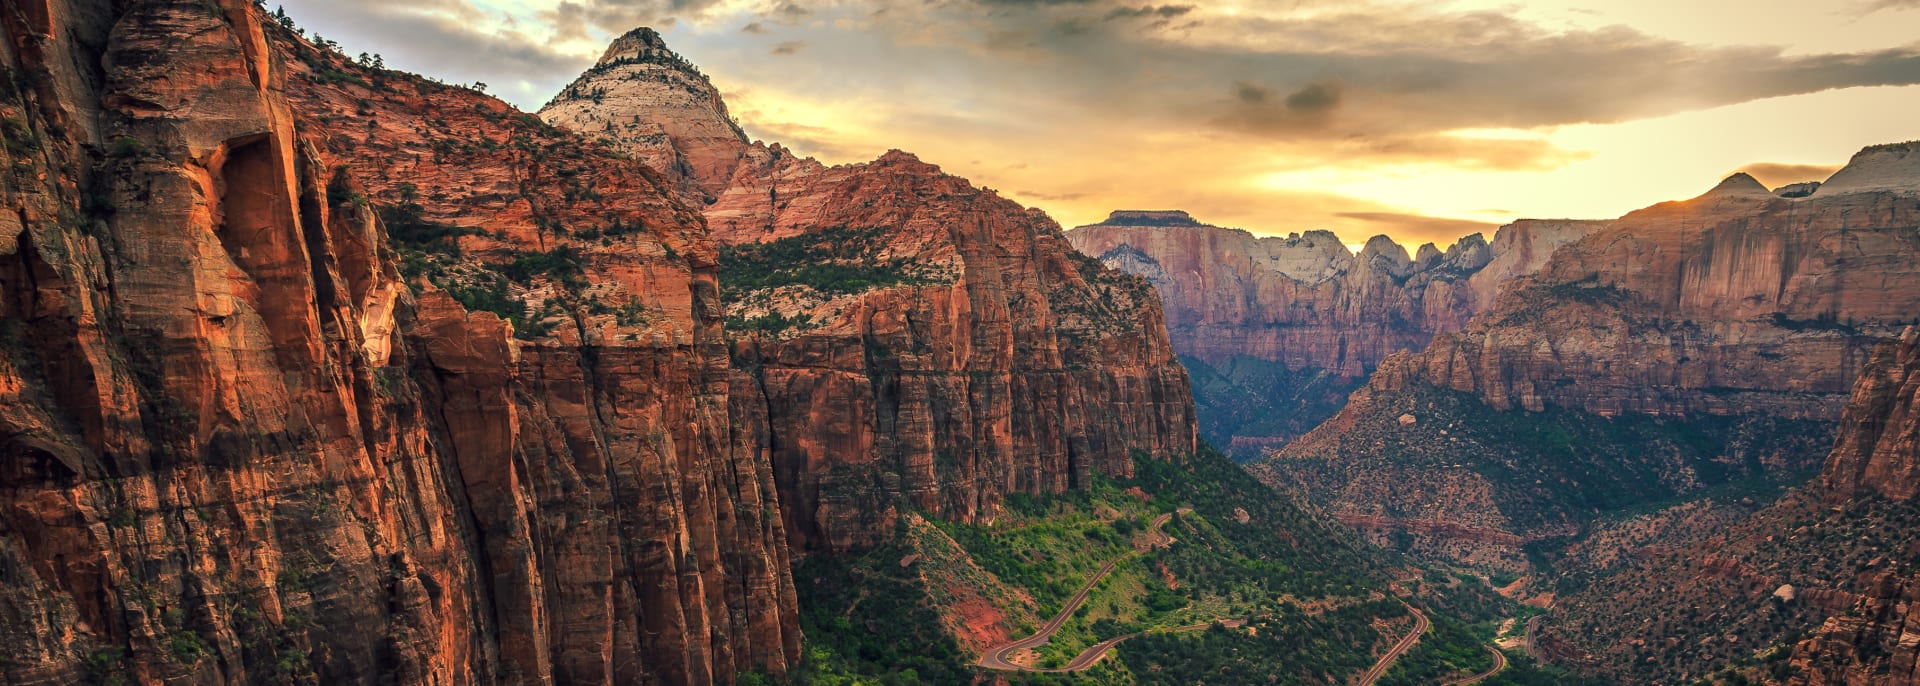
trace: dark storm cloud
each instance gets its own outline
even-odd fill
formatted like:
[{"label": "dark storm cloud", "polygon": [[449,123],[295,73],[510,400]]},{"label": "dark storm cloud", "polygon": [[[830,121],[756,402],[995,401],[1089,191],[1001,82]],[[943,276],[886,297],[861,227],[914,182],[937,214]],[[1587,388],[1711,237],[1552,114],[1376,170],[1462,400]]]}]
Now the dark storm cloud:
[{"label": "dark storm cloud", "polygon": [[[970,3],[926,3],[921,0],[873,0],[890,9],[871,29],[982,52],[983,59],[973,67],[984,87],[1030,90],[1024,95],[1089,104],[1102,115],[1121,110],[1150,124],[1199,125],[1276,139],[1378,139],[1398,141],[1454,129],[1539,127],[1583,123],[1612,123],[1767,98],[1849,87],[1920,84],[1920,51],[1913,46],[1846,54],[1795,55],[1768,46],[1704,47],[1649,35],[1624,27],[1567,31],[1551,30],[1494,12],[1447,13],[1367,3],[1307,3],[1319,10],[1311,13],[1217,16],[1191,5],[1156,6],[1110,0],[974,0]],[[1191,23],[1144,32],[1119,19],[1152,16],[1191,19]],[[994,61],[1018,62],[1024,70],[1016,84],[1002,81],[1007,66]]]},{"label": "dark storm cloud", "polygon": [[1288,109],[1301,112],[1315,112],[1331,110],[1340,104],[1340,86],[1335,83],[1312,83],[1289,95],[1285,100],[1285,104]]},{"label": "dark storm cloud", "polygon": [[1170,5],[1158,6],[1144,5],[1137,7],[1118,7],[1111,10],[1102,18],[1106,21],[1127,20],[1145,18],[1155,18],[1163,20],[1168,20],[1188,14],[1194,10],[1194,5]]}]

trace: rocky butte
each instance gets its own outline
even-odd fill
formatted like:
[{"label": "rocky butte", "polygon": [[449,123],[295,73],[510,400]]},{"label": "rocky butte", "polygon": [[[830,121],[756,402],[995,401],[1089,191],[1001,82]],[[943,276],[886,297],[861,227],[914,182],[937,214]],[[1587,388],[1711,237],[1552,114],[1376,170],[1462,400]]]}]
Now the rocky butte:
[{"label": "rocky butte", "polygon": [[761,434],[735,429],[714,243],[667,179],[612,151],[472,91],[356,64],[307,42],[249,2],[41,0],[7,4],[0,99],[0,203],[0,656],[5,683],[715,683],[747,671],[782,673],[800,657],[797,609],[776,489]]},{"label": "rocky butte", "polygon": [[1460,331],[1475,314],[1490,308],[1501,285],[1539,269],[1555,249],[1602,228],[1605,221],[1524,220],[1501,228],[1490,243],[1479,233],[1463,237],[1444,252],[1432,244],[1421,245],[1414,255],[1384,235],[1374,237],[1355,255],[1329,230],[1273,238],[1204,224],[1182,211],[1117,211],[1101,223],[1078,227],[1066,233],[1076,249],[1114,268],[1147,278],[1162,296],[1171,342],[1192,373],[1203,433],[1215,444],[1230,445],[1243,460],[1298,436],[1333,414],[1365,377],[1394,352],[1424,349],[1436,334]]},{"label": "rocky butte", "polygon": [[1740,173],[1699,197],[1638,210],[1555,252],[1539,273],[1511,284],[1461,332],[1439,335],[1425,351],[1391,356],[1337,416],[1259,466],[1268,483],[1303,490],[1379,540],[1474,564],[1523,568],[1518,543],[1580,533],[1592,517],[1652,499],[1672,498],[1753,476],[1790,481],[1817,468],[1851,387],[1875,347],[1920,315],[1920,204],[1920,144],[1867,147],[1823,185],[1775,194]]},{"label": "rocky butte", "polygon": [[765,446],[786,513],[785,531],[798,546],[839,551],[868,547],[892,539],[901,515],[910,508],[962,523],[990,520],[1007,493],[1055,493],[1084,483],[1094,474],[1127,475],[1134,451],[1164,457],[1191,454],[1196,441],[1188,382],[1165,335],[1161,311],[1147,283],[1077,254],[1053,221],[898,150],[869,163],[830,167],[739,135],[711,82],[644,28],[615,40],[602,59],[539,112],[546,121],[659,163],[670,183],[703,212],[718,250],[722,299],[733,340],[731,422]]}]

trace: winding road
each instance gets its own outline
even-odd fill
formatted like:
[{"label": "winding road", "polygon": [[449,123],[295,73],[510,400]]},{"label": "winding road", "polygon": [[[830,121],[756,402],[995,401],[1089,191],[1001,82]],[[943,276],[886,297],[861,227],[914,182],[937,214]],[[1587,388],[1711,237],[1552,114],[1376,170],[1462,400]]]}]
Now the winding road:
[{"label": "winding road", "polygon": [[1403,638],[1367,672],[1363,674],[1359,680],[1355,682],[1357,686],[1371,686],[1386,673],[1394,661],[1416,645],[1430,626],[1428,618],[1418,609],[1408,605],[1408,609],[1417,620],[1413,631]]},{"label": "winding road", "polygon": [[1507,659],[1504,653],[1495,647],[1485,646],[1493,654],[1495,662],[1492,668],[1488,671],[1465,679],[1447,682],[1441,686],[1469,686],[1483,681],[1504,670],[1507,665]]},{"label": "winding road", "polygon": [[[993,670],[1044,673],[1062,673],[1083,671],[1098,663],[1120,643],[1144,633],[1166,633],[1202,630],[1216,623],[1211,622],[1123,635],[1107,639],[1088,647],[1060,668],[1041,668],[1019,665],[1012,660],[1013,654],[1045,645],[1083,603],[1094,589],[1126,556],[1106,562],[1063,606],[1061,610],[1036,633],[1025,638],[989,648],[977,663],[981,667]],[[1408,604],[1407,609],[1417,618],[1414,630],[1401,640],[1356,682],[1356,686],[1371,686],[1384,675],[1396,660],[1416,645],[1430,626],[1430,620],[1418,609]],[[1155,518],[1151,524],[1150,546],[1157,547],[1171,544],[1172,538],[1160,531],[1175,513],[1168,513]],[[1478,683],[1506,668],[1506,658],[1499,650],[1490,648],[1496,657],[1493,670],[1461,681],[1451,682],[1445,686],[1466,686]],[[1192,513],[1192,508],[1179,508],[1178,514]]]},{"label": "winding road", "polygon": [[[1083,651],[1062,668],[1046,669],[1027,667],[1015,663],[1009,658],[1019,651],[1036,648],[1045,644],[1084,602],[1100,581],[1106,577],[1125,556],[1106,563],[1077,591],[1051,620],[1032,636],[991,648],[983,656],[978,664],[982,667],[995,670],[1059,673],[1084,670],[1096,663],[1108,653],[1114,645],[1140,634],[1131,634],[1105,640]],[[1171,537],[1162,533],[1161,529],[1175,513],[1166,513],[1151,521],[1152,545],[1157,547],[1171,543]],[[1206,627],[1211,623],[1174,628],[1168,631],[1192,630]],[[1180,514],[1190,513],[1193,509],[1183,507],[1175,511]]]}]

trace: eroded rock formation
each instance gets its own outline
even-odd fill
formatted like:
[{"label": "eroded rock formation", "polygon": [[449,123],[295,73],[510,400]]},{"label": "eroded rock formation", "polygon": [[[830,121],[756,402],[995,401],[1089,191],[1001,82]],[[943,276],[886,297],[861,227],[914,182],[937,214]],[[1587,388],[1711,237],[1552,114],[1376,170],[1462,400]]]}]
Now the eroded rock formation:
[{"label": "eroded rock formation", "polygon": [[733,431],[714,249],[701,222],[654,172],[479,94],[357,64],[304,42],[250,2],[52,0],[8,4],[1,104],[6,141],[0,243],[0,680],[9,683],[729,683],[739,671],[781,672],[798,657],[797,613],[770,466],[754,437]]},{"label": "eroded rock formation", "polygon": [[[541,111],[549,123],[585,132],[612,131],[617,144],[644,156],[667,146],[689,161],[668,171],[711,193],[704,214],[722,248],[723,294],[735,334],[734,422],[764,432],[793,541],[806,546],[842,551],[888,540],[908,507],[964,522],[991,518],[1006,492],[1061,492],[1098,473],[1130,473],[1132,451],[1184,456],[1195,448],[1192,406],[1184,375],[1167,343],[1159,309],[1145,283],[1075,255],[1053,221],[896,150],[871,163],[829,167],[773,146],[740,142],[719,146],[723,107],[682,108],[677,102],[719,102],[711,85],[682,67],[671,53],[635,60],[622,56],[634,41],[665,50],[644,28],[615,43],[607,56]],[[622,122],[666,120],[663,139],[624,126]]]},{"label": "eroded rock formation", "polygon": [[1474,315],[1490,307],[1501,285],[1540,268],[1556,248],[1601,228],[1606,222],[1524,220],[1501,228],[1490,244],[1479,234],[1467,235],[1443,252],[1431,244],[1422,245],[1413,257],[1386,236],[1373,237],[1357,255],[1328,230],[1281,237],[1257,237],[1246,231],[1205,225],[1178,211],[1116,211],[1103,223],[1074,228],[1067,235],[1077,249],[1117,269],[1147,278],[1162,296],[1173,346],[1192,366],[1205,431],[1214,442],[1232,441],[1238,455],[1250,457],[1263,447],[1283,444],[1333,413],[1357,383],[1394,352],[1424,349],[1436,334],[1461,330]]},{"label": "eroded rock formation", "polygon": [[[1577,533],[1586,518],[1639,499],[1680,495],[1743,476],[1812,471],[1828,444],[1824,427],[1839,419],[1850,387],[1876,343],[1900,331],[1920,313],[1920,206],[1920,177],[1910,174],[1918,145],[1905,144],[1864,149],[1833,181],[1797,198],[1773,194],[1746,175],[1735,175],[1700,197],[1641,209],[1556,252],[1539,273],[1516,282],[1462,332],[1438,336],[1424,352],[1391,356],[1343,413],[1280,453],[1264,467],[1271,484],[1304,489],[1347,515],[1451,521],[1466,526],[1496,527],[1530,538]],[[1462,507],[1414,485],[1462,481],[1470,491],[1495,493],[1487,502]],[[1389,419],[1408,412],[1435,416],[1414,427],[1394,427]],[[1461,435],[1496,423],[1511,426],[1503,436]],[[1624,452],[1603,450],[1630,433],[1641,444]],[[1480,559],[1504,554],[1480,549]]]},{"label": "eroded rock formation", "polygon": [[[1852,392],[1822,475],[1771,506],[1741,520],[1689,533],[1690,542],[1633,549],[1625,563],[1570,575],[1589,582],[1562,584],[1574,592],[1560,598],[1546,631],[1574,664],[1626,682],[1663,682],[1700,675],[1734,661],[1727,669],[1757,683],[1838,685],[1905,684],[1920,678],[1920,658],[1915,649],[1913,608],[1920,577],[1914,566],[1915,524],[1920,518],[1914,497],[1920,476],[1902,467],[1920,456],[1913,406],[1920,397],[1920,334],[1911,330],[1877,349]],[[1744,658],[1763,655],[1758,664]]]}]

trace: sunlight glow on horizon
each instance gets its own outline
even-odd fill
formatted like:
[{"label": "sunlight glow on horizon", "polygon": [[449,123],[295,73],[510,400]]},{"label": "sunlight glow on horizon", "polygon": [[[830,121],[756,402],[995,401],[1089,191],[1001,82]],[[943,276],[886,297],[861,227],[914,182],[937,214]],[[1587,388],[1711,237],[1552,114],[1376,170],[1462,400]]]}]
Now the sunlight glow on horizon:
[{"label": "sunlight glow on horizon", "polygon": [[[1705,107],[1671,106],[1668,114],[1622,118],[1614,123],[1442,128],[1408,141],[1365,137],[1259,136],[1143,112],[1123,97],[1106,109],[1087,100],[1111,57],[1072,40],[987,54],[959,37],[989,35],[1002,13],[965,23],[889,25],[887,16],[862,10],[861,0],[832,0],[783,17],[772,0],[686,2],[703,10],[657,23],[669,44],[709,75],[749,134],[830,164],[862,163],[896,147],[1050,215],[1065,227],[1098,222],[1115,209],[1179,208],[1208,223],[1271,236],[1327,228],[1354,245],[1383,232],[1410,248],[1428,240],[1444,246],[1461,235],[1523,218],[1610,218],[1662,201],[1693,197],[1748,164],[1838,166],[1863,146],[1920,138],[1910,113],[1920,106],[1920,86],[1844,87]],[[1376,0],[1376,7],[1478,13],[1527,22],[1546,37],[1625,26],[1655,38],[1702,46],[1778,46],[1786,55],[1893,49],[1920,37],[1920,10],[1891,8],[1864,19],[1869,0],[1847,0],[1820,9],[1780,0],[1702,0],[1681,9],[1657,0],[1554,0],[1517,6],[1505,0],[1453,0],[1439,4]],[[516,60],[517,40],[544,41],[547,64],[590,64],[613,34],[601,27],[561,21],[561,0],[443,0],[393,11],[457,24],[463,30],[510,39],[490,56]],[[1304,0],[1291,10],[1246,0],[1204,3],[1205,20],[1140,39],[1172,53],[1266,38],[1234,23],[1341,19],[1357,5]],[[565,68],[551,67],[552,75],[489,73],[466,56],[407,52],[411,45],[385,45],[391,65],[457,81],[488,80],[503,97],[532,112],[570,79]],[[380,51],[353,10],[318,0],[293,0],[288,13],[351,53]],[[1340,114],[1363,125],[1393,122],[1368,108],[1390,95],[1355,93]],[[1497,23],[1483,51],[1493,59],[1508,47]],[[1150,86],[1181,75],[1135,64]],[[768,49],[784,41],[797,47],[777,55]],[[1224,82],[1250,78],[1226,72]]]}]

